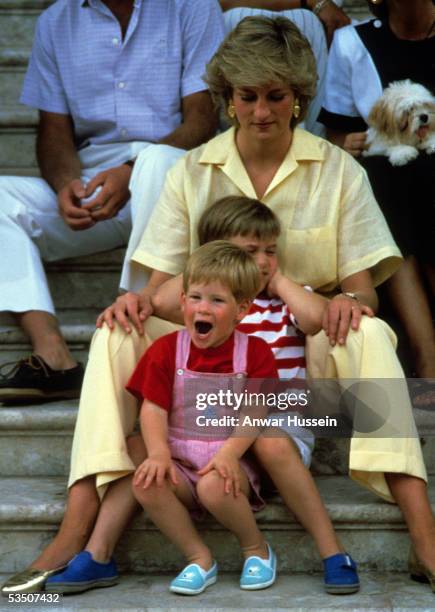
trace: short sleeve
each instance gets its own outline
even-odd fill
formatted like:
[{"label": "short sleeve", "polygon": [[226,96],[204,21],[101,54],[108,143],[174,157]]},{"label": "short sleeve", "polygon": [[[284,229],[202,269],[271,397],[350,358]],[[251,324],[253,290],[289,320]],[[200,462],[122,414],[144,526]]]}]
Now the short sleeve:
[{"label": "short sleeve", "polygon": [[276,361],[270,348],[264,340],[255,336],[249,336],[248,347],[248,356],[247,363],[248,373],[248,378],[255,378],[274,379],[278,378],[278,372],[276,366]]},{"label": "short sleeve", "polygon": [[190,216],[188,210],[184,191],[185,159],[181,158],[168,172],[163,190],[151,216],[138,247],[132,256],[132,260],[152,270],[158,270],[175,276],[183,271],[190,252]]},{"label": "short sleeve", "polygon": [[70,114],[70,111],[56,60],[49,26],[48,15],[44,14],[38,20],[29,64],[25,78],[21,95],[20,102],[43,111],[65,114]]},{"label": "short sleeve", "polygon": [[339,217],[337,245],[338,273],[340,283],[350,275],[366,269],[370,270],[375,286],[379,285],[395,272],[402,260],[400,251],[395,243],[384,217],[376,201],[365,171],[351,156],[345,154],[345,164],[341,197],[341,211]]},{"label": "short sleeve", "polygon": [[182,16],[183,41],[184,45],[183,52],[183,71],[181,85],[181,96],[185,97],[191,94],[207,89],[203,78],[205,71],[205,66],[213,56],[224,37],[224,28],[222,12],[216,0],[203,0],[199,3],[188,0],[184,6]]},{"label": "short sleeve", "polygon": [[136,397],[141,400],[147,399],[168,412],[172,404],[175,364],[175,357],[177,333],[175,332],[162,337],[155,341],[147,350],[141,358],[125,388]]},{"label": "short sleeve", "polygon": [[364,131],[366,127],[366,123],[361,117],[354,100],[353,83],[353,64],[355,60],[352,51],[355,47],[351,39],[355,34],[353,26],[348,26],[335,31],[333,41],[329,53],[326,75],[323,101],[319,121],[329,128],[347,132]]}]

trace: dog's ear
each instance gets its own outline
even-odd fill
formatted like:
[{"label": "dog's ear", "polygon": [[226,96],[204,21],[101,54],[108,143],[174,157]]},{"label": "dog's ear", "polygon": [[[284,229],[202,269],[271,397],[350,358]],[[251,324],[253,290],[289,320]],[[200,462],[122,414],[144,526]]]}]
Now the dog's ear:
[{"label": "dog's ear", "polygon": [[373,127],[380,131],[383,131],[384,115],[385,110],[383,101],[380,97],[375,103],[372,107],[369,114],[368,119],[368,124]]},{"label": "dog's ear", "polygon": [[409,116],[411,112],[412,109],[406,109],[401,112],[398,118],[398,127],[400,132],[404,132],[407,128],[409,123]]},{"label": "dog's ear", "polygon": [[396,120],[394,113],[391,109],[389,103],[384,98],[380,98],[373,106],[369,114],[368,121],[369,125],[375,128],[379,132],[391,137],[395,135],[397,129],[396,124]]}]

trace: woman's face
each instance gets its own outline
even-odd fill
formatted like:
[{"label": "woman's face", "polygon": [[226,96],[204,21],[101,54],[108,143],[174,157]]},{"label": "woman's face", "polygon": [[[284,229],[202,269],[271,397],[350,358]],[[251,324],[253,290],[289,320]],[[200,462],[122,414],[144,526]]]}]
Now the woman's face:
[{"label": "woman's face", "polygon": [[240,131],[257,139],[265,140],[273,140],[282,136],[288,137],[290,130],[290,122],[292,118],[295,97],[291,87],[281,83],[272,83],[266,86],[234,88],[232,100],[240,127]]}]

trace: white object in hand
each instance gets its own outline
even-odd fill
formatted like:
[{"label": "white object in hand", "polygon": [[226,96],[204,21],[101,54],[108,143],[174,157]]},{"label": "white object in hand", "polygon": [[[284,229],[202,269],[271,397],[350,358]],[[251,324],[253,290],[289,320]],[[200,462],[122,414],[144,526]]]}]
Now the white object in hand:
[{"label": "white object in hand", "polygon": [[98,194],[102,189],[102,187],[101,186],[97,186],[97,187],[93,193],[91,195],[84,198],[81,198],[81,205],[86,204],[94,199],[95,199]]}]

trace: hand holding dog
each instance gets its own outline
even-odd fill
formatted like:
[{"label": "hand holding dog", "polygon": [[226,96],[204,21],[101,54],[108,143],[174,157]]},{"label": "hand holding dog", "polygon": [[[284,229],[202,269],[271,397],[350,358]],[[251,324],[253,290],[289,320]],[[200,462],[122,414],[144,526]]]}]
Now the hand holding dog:
[{"label": "hand holding dog", "polygon": [[344,150],[354,157],[359,157],[366,148],[366,144],[367,132],[353,132],[347,134],[344,140],[343,146]]}]

